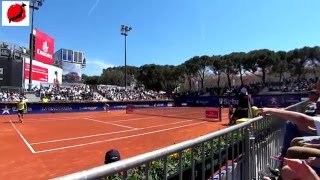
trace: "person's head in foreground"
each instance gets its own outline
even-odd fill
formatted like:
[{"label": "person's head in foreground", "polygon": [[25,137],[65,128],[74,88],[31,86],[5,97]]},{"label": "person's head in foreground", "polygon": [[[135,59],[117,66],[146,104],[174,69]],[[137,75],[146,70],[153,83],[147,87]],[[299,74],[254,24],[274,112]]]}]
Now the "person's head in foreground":
[{"label": "person's head in foreground", "polygon": [[107,164],[121,160],[121,157],[119,151],[115,149],[110,149],[112,150],[107,151],[105,155],[105,159],[104,164]]}]

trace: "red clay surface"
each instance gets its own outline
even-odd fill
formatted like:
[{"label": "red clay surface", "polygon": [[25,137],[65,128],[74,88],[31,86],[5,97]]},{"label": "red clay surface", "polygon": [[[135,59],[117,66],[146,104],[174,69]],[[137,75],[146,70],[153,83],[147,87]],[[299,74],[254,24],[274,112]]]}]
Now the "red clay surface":
[{"label": "red clay surface", "polygon": [[[127,114],[123,111],[99,112],[77,113],[33,114],[26,114],[24,123],[17,123],[17,116],[0,116],[0,140],[1,144],[0,153],[0,179],[48,179],[91,168],[98,166],[103,165],[104,157],[106,151],[112,148],[118,149],[123,159],[158,149],[180,142],[194,138],[225,128],[228,122],[227,117],[227,111],[223,110],[222,122],[187,119],[189,116],[183,118],[174,118],[151,116],[132,114]],[[192,107],[186,113],[192,113]],[[200,110],[195,110],[195,114]]]}]

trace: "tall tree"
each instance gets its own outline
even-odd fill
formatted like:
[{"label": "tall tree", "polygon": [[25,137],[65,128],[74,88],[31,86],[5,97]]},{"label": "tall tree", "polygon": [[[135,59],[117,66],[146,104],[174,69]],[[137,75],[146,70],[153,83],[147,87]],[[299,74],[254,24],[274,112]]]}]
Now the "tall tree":
[{"label": "tall tree", "polygon": [[197,72],[197,76],[200,78],[201,84],[201,89],[205,88],[204,87],[204,82],[205,76],[206,76],[208,72],[209,64],[210,57],[205,55],[200,57],[198,56],[193,57],[191,61],[192,61],[195,67],[193,68],[195,68]]},{"label": "tall tree", "polygon": [[[305,54],[306,53],[303,53],[302,49],[295,49],[293,50],[288,52],[288,62],[289,62],[291,66],[289,67],[294,71],[290,71],[294,73],[292,74],[291,72],[291,76],[294,77],[296,74],[298,80],[300,79],[302,74],[303,74],[304,69],[304,65],[306,61]],[[304,50],[306,51],[307,49],[305,48]]]},{"label": "tall tree", "polygon": [[161,72],[161,69],[159,65],[151,64],[147,64],[142,66],[139,68],[139,73],[137,77],[137,79],[140,83],[144,85],[146,89],[148,89],[158,91],[162,90],[162,88],[161,81],[163,80]]},{"label": "tall tree", "polygon": [[197,67],[193,59],[193,58],[190,59],[184,62],[182,67],[183,67],[185,75],[186,75],[188,81],[189,87],[189,91],[191,91],[192,87],[192,80],[194,79],[197,72]]},{"label": "tall tree", "polygon": [[260,68],[262,72],[262,82],[265,83],[266,83],[266,75],[268,68],[269,68],[273,65],[275,61],[274,52],[267,49],[263,49],[259,50],[256,50],[249,52],[247,60],[247,65],[249,64],[252,66],[250,67],[247,66],[247,68],[251,70],[252,73],[255,73],[258,68]]},{"label": "tall tree", "polygon": [[110,67],[106,69],[103,69],[103,71],[101,75],[101,83],[105,84],[110,85],[124,86],[124,71],[120,68],[122,67]]},{"label": "tall tree", "polygon": [[308,64],[308,66],[312,68],[313,76],[314,74],[314,79],[316,79],[317,75],[317,69],[319,69],[320,65],[320,47],[318,46],[314,46],[316,47],[310,48],[308,56],[309,57],[306,63]]},{"label": "tall tree", "polygon": [[271,72],[276,73],[280,74],[279,75],[279,82],[282,82],[282,79],[284,74],[288,69],[287,57],[287,53],[284,51],[279,51],[275,53],[275,62],[273,66],[272,64],[271,71]]},{"label": "tall tree", "polygon": [[230,88],[232,87],[231,80],[231,75],[234,74],[235,74],[235,65],[231,55],[230,54],[222,56],[222,60],[223,64],[222,71],[226,74],[228,83],[228,87]]},{"label": "tall tree", "polygon": [[243,86],[244,85],[243,80],[243,75],[245,68],[244,70],[245,66],[244,64],[245,62],[246,54],[242,52],[237,52],[235,53],[231,53],[230,55],[234,65],[234,72],[240,76],[241,86]]},{"label": "tall tree", "polygon": [[223,71],[223,67],[224,67],[223,63],[222,58],[221,56],[212,56],[210,62],[210,66],[208,67],[212,70],[213,74],[217,76],[217,86],[219,90],[220,88],[220,84],[221,74]]}]

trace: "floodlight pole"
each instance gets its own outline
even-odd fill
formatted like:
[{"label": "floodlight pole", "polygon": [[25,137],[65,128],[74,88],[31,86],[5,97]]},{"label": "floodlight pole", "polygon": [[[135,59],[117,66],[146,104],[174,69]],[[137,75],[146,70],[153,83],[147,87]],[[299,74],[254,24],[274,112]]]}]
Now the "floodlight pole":
[{"label": "floodlight pole", "polygon": [[121,28],[121,35],[123,35],[125,40],[125,81],[124,79],[125,83],[125,90],[127,87],[127,40],[128,32],[132,30],[132,28],[128,26],[124,25],[122,25]]},{"label": "floodlight pole", "polygon": [[32,89],[32,65],[34,53],[34,44],[35,42],[33,40],[33,34],[34,16],[34,10],[38,10],[41,5],[42,7],[42,3],[43,5],[44,0],[32,0],[30,1],[31,15],[31,30],[30,34],[29,49],[29,59],[30,57],[29,64],[29,79],[28,90],[31,91]]}]

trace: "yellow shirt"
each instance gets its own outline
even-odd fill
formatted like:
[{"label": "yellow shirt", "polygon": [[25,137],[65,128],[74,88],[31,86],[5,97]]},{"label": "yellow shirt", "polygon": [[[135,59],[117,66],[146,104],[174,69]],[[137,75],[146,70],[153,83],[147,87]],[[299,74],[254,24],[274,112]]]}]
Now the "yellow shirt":
[{"label": "yellow shirt", "polygon": [[23,102],[19,102],[18,105],[18,110],[25,110],[27,107],[26,103],[22,101]]}]

